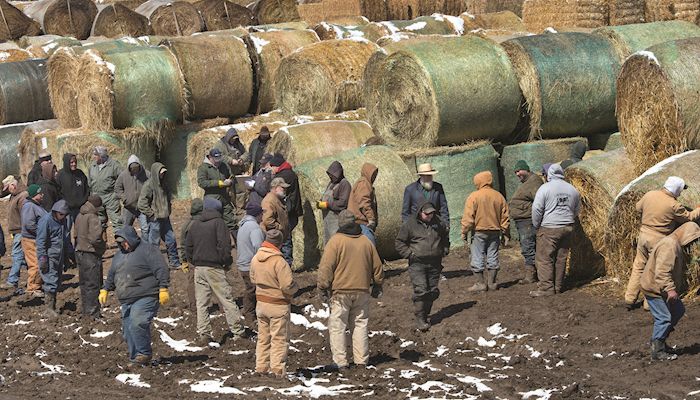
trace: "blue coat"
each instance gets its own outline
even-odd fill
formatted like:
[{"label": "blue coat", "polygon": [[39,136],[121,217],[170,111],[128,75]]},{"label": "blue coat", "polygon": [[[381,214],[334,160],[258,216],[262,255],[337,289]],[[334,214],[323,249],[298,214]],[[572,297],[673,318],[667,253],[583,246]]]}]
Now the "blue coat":
[{"label": "blue coat", "polygon": [[420,207],[427,201],[431,202],[434,206],[441,221],[448,231],[450,230],[450,219],[448,206],[445,193],[441,184],[437,182],[433,182],[431,191],[426,191],[420,183],[420,180],[408,185],[405,189],[403,198],[402,221],[405,224],[409,217],[416,215]]}]

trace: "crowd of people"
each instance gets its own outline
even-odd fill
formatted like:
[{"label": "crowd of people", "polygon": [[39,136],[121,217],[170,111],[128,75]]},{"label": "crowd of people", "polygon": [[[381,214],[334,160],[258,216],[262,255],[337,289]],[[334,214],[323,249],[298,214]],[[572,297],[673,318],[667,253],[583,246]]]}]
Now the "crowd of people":
[{"label": "crowd of people", "polygon": [[[171,222],[172,198],[167,182],[167,167],[156,161],[147,169],[135,155],[129,157],[125,168],[102,147],[94,147],[87,175],[79,169],[76,154],[63,154],[63,169],[57,170],[49,153],[40,154],[24,185],[13,175],[3,179],[3,195],[8,195],[8,231],[12,236],[12,266],[3,288],[21,296],[20,271],[27,268],[27,295],[45,299],[44,317],[57,319],[56,299],[65,270],[78,266],[82,314],[98,320],[111,292],[115,292],[121,307],[123,337],[128,345],[130,366],[144,366],[152,362],[151,323],[160,306],[169,302],[170,270],[181,269],[188,277],[187,295],[190,307],[196,311],[198,343],[205,346],[215,340],[208,311],[215,296],[229,326],[223,340],[256,339],[256,373],[283,376],[286,372],[291,304],[297,288],[292,270],[293,254],[292,233],[303,213],[299,181],[294,169],[281,154],[265,152],[271,134],[265,126],[247,150],[235,129],[231,129],[206,154],[197,172],[197,183],[205,195],[191,202],[190,217],[177,238]],[[460,232],[470,248],[474,284],[465,290],[474,293],[498,290],[499,248],[511,240],[511,219],[516,227],[524,263],[522,284],[538,284],[531,297],[551,296],[563,291],[567,259],[581,207],[580,193],[564,179],[564,167],[581,161],[578,147],[570,160],[542,166],[542,175],[535,173],[523,159],[517,162],[513,172],[521,183],[509,202],[493,186],[493,175],[485,170],[472,177],[476,189],[465,200]],[[327,168],[328,186],[315,204],[323,216],[324,250],[317,270],[317,289],[323,302],[330,304],[329,330],[333,369],[349,368],[346,331],[350,330],[354,365],[367,365],[369,357],[368,326],[370,297],[380,298],[383,294],[384,268],[376,247],[376,234],[380,221],[374,184],[381,171],[372,163],[363,164],[357,181],[351,185],[340,162],[335,161]],[[700,217],[700,208],[689,212],[676,200],[686,184],[679,177],[670,177],[662,189],[647,193],[637,205],[642,219],[635,260],[624,301],[633,310],[641,290],[654,320],[651,355],[653,359],[675,359],[666,339],[685,311],[678,295],[684,265],[683,250],[700,238],[700,227],[692,221]],[[434,179],[439,172],[427,163],[417,167],[417,180],[405,188],[401,215],[402,225],[394,241],[398,254],[407,261],[417,331],[429,331],[433,304],[438,298],[443,259],[450,253],[450,213],[443,186]],[[236,305],[233,288],[225,276],[235,263],[243,283],[242,310]],[[108,248],[107,223],[113,227],[116,252],[104,283],[103,258]],[[161,240],[165,245],[167,260],[160,253]],[[251,170],[246,179],[236,179]],[[133,226],[138,221],[141,235]]]}]

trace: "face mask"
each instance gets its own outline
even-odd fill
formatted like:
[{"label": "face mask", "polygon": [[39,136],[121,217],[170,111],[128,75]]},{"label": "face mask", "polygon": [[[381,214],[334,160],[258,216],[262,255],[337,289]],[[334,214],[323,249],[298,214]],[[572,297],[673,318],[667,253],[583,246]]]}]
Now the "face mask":
[{"label": "face mask", "polygon": [[432,182],[422,182],[421,180],[421,185],[425,190],[430,191],[432,188]]}]

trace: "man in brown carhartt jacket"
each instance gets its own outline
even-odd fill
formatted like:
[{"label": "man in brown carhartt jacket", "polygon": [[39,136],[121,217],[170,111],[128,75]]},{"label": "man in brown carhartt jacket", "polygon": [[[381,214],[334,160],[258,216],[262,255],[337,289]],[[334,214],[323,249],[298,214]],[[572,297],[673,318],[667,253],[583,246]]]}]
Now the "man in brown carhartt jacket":
[{"label": "man in brown carhartt jacket", "polygon": [[376,246],[375,233],[378,221],[377,202],[373,185],[376,179],[378,173],[378,169],[374,164],[368,163],[364,163],[361,169],[361,175],[353,187],[350,196],[348,204],[348,210],[352,212],[361,228],[362,232]]},{"label": "man in brown carhartt jacket", "polygon": [[12,260],[12,266],[6,282],[0,285],[0,289],[13,289],[17,292],[21,268],[27,268],[27,266],[21,244],[21,211],[28,195],[26,186],[21,183],[13,176],[9,175],[2,181],[3,185],[2,196],[6,196],[9,192],[10,196],[7,213],[8,213],[8,231],[13,237],[11,254]]},{"label": "man in brown carhartt jacket", "polygon": [[284,199],[286,190],[290,185],[285,182],[284,179],[278,177],[272,180],[270,186],[270,192],[266,195],[261,204],[263,210],[262,219],[260,225],[263,232],[275,229],[281,231],[285,239],[292,233],[289,230],[289,221],[286,207],[282,201]]},{"label": "man in brown carhartt jacket", "polygon": [[700,207],[690,212],[678,202],[677,198],[686,187],[685,182],[679,177],[671,176],[666,180],[663,189],[647,192],[636,205],[637,212],[641,213],[641,225],[638,237],[636,255],[632,267],[625,295],[625,304],[630,310],[636,302],[640,291],[640,280],[649,256],[652,250],[660,240],[674,231],[676,227],[689,221],[697,220],[700,216]]},{"label": "man in brown carhartt jacket", "polygon": [[103,281],[102,257],[106,249],[104,230],[97,213],[102,204],[101,198],[96,195],[90,195],[86,203],[80,207],[80,212],[75,223],[76,260],[78,265],[82,307],[82,314],[96,318],[101,318],[98,297]]},{"label": "man in brown carhartt jacket", "polygon": [[522,284],[527,284],[536,282],[537,273],[535,267],[536,241],[536,230],[532,223],[532,206],[538,189],[542,186],[543,182],[542,178],[531,171],[529,165],[523,160],[518,160],[513,171],[521,182],[521,184],[514,193],[509,203],[509,208],[510,216],[513,220],[517,229],[522,254],[525,260],[525,270],[524,277],[518,282]]}]

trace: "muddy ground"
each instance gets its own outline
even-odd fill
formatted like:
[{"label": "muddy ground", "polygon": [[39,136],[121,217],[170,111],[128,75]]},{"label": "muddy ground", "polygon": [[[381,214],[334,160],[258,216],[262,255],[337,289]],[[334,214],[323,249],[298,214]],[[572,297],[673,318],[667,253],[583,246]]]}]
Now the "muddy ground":
[{"label": "muddy ground", "polygon": [[[79,291],[75,269],[68,272],[64,290],[59,294],[60,319],[51,322],[41,318],[42,304],[22,296],[10,297],[8,291],[0,294],[0,337],[3,342],[0,365],[0,399],[49,398],[91,399],[104,398],[214,398],[245,394],[257,398],[315,397],[333,395],[339,398],[441,398],[532,399],[563,398],[618,399],[629,398],[682,399],[700,395],[700,336],[697,331],[700,306],[688,303],[687,315],[669,341],[681,351],[680,359],[671,363],[651,363],[647,354],[652,317],[642,310],[626,312],[604,286],[572,289],[557,297],[530,299],[527,292],[534,287],[515,284],[523,265],[516,246],[502,252],[501,290],[476,295],[465,292],[473,279],[467,269],[468,252],[455,251],[445,261],[440,297],[434,305],[432,330],[416,334],[410,305],[411,287],[404,263],[392,263],[398,270],[388,273],[383,299],[371,301],[371,366],[364,370],[353,369],[342,374],[324,372],[320,367],[331,362],[324,316],[326,309],[317,296],[313,271],[296,274],[301,289],[294,300],[288,379],[253,377],[255,342],[224,342],[220,347],[196,348],[195,315],[186,309],[182,271],[173,272],[173,303],[161,309],[153,327],[155,366],[126,372],[126,347],[120,335],[120,318],[116,299],[111,296],[102,322],[96,323],[80,317]],[[213,323],[217,340],[224,334],[224,317],[216,311]],[[236,294],[241,292],[240,278],[233,272]],[[0,221],[5,221],[5,202],[0,203]],[[174,220],[177,231],[183,219],[179,214]],[[2,258],[3,265],[10,265],[9,257]],[[180,204],[177,209],[180,215],[186,206]],[[1,272],[5,280],[8,269]]]}]

